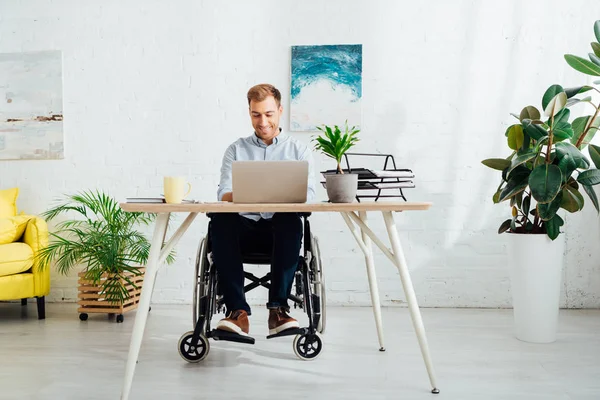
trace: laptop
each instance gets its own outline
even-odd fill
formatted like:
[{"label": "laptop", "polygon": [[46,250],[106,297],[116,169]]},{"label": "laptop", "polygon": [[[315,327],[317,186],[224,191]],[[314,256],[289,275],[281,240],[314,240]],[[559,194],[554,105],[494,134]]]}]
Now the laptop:
[{"label": "laptop", "polygon": [[232,165],[232,187],[234,203],[305,203],[307,199],[308,175],[308,161],[299,161],[288,160],[284,161],[234,161]]}]

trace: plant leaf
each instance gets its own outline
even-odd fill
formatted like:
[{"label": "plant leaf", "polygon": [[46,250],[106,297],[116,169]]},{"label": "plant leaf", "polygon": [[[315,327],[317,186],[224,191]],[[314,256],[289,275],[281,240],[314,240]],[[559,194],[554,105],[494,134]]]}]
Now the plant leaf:
[{"label": "plant leaf", "polygon": [[522,207],[522,211],[525,216],[527,216],[529,212],[530,208],[531,201],[531,197],[532,196],[528,195],[523,199]]},{"label": "plant leaf", "polygon": [[[502,202],[510,198],[516,194],[522,191],[527,187],[528,183],[528,178],[529,174],[518,173],[513,175],[515,176],[509,178],[508,182],[506,186],[500,194],[499,202]],[[526,171],[529,172],[529,170]]]},{"label": "plant leaf", "polygon": [[596,168],[600,168],[600,147],[590,144],[588,150],[589,153],[592,160],[592,161],[596,167]]},{"label": "plant leaf", "polygon": [[593,187],[588,185],[582,185],[582,186],[588,195],[588,196],[592,202],[598,213],[599,212],[600,214],[600,209],[597,195]]},{"label": "plant leaf", "polygon": [[599,57],[600,57],[600,43],[596,42],[591,42],[591,46],[593,50],[595,55]]},{"label": "plant leaf", "polygon": [[537,141],[544,137],[544,136],[548,136],[548,133],[544,128],[537,124],[532,123],[532,120],[526,119],[522,122],[522,126],[525,132],[533,139]]},{"label": "plant leaf", "polygon": [[588,55],[590,59],[595,65],[600,66],[600,58],[596,55],[593,53],[588,53]]},{"label": "plant leaf", "polygon": [[546,222],[546,227],[547,235],[548,235],[550,239],[554,240],[559,236],[560,232],[560,227],[564,225],[564,221],[562,219],[559,215],[555,215],[552,219]]},{"label": "plant leaf", "polygon": [[[588,85],[584,85],[584,86],[563,89],[567,95],[567,98],[571,99],[570,98],[578,94],[580,94],[588,91],[593,89],[593,87]],[[600,43],[599,46],[600,48]]]},{"label": "plant leaf", "polygon": [[548,203],[553,200],[560,190],[562,182],[562,172],[558,166],[551,164],[546,164],[536,167],[529,176],[529,184],[532,196],[536,199],[538,203]]},{"label": "plant leaf", "polygon": [[[554,125],[556,125],[562,123],[568,123],[569,117],[570,119],[570,111],[568,108],[564,108],[554,116]],[[550,125],[551,121],[550,119],[547,124]]]},{"label": "plant leaf", "polygon": [[[553,97],[544,109],[544,112],[547,117],[551,117],[555,115],[565,107],[567,100],[567,96],[565,92],[560,92]],[[554,85],[557,86],[559,85]]]},{"label": "plant leaf", "polygon": [[542,100],[542,106],[543,110],[546,110],[551,101],[558,95],[565,92],[562,86],[556,84],[549,87],[544,94]]},{"label": "plant leaf", "polygon": [[481,161],[483,162],[481,163],[490,168],[501,171],[507,168],[511,165],[511,161],[510,161],[506,159],[490,158],[492,159],[488,159]]},{"label": "plant leaf", "polygon": [[520,124],[516,124],[509,127],[507,132],[508,132],[508,147],[514,150],[518,150],[523,144],[524,137],[523,130],[522,126]]},{"label": "plant leaf", "polygon": [[563,197],[563,193],[559,192],[553,200],[549,203],[545,204],[539,203],[537,204],[538,214],[542,220],[547,221],[553,218],[556,213],[559,209],[561,205],[561,201]]},{"label": "plant leaf", "polygon": [[568,54],[564,56],[568,64],[573,68],[578,71],[588,75],[596,76],[600,76],[600,67],[589,61],[583,58],[573,55]]},{"label": "plant leaf", "polygon": [[590,170],[584,171],[580,173],[577,179],[577,181],[583,185],[587,185],[592,186],[597,184],[600,183],[600,170],[596,169],[594,169]]},{"label": "plant leaf", "polygon": [[[575,119],[572,124],[573,133],[573,137],[571,139],[571,144],[576,145],[584,130],[587,125],[588,121],[590,120],[591,116],[583,116]],[[579,149],[584,148],[587,143],[591,140],[591,136],[588,140],[584,139],[582,143],[579,147]],[[593,132],[589,132],[586,136],[590,137],[590,133],[593,138]]]},{"label": "plant leaf", "polygon": [[594,24],[594,30],[595,36],[597,41],[600,42],[600,20],[596,20]]},{"label": "plant leaf", "polygon": [[555,123],[553,131],[554,137],[556,141],[560,141],[572,138],[574,134],[573,130],[571,126],[572,125],[567,122],[558,122],[560,123]]},{"label": "plant leaf", "polygon": [[502,234],[503,233],[509,229],[511,225],[512,219],[508,219],[502,223],[498,230],[498,234]]},{"label": "plant leaf", "polygon": [[541,118],[541,116],[540,112],[536,107],[532,106],[525,106],[527,107],[523,108],[519,116],[520,121],[523,121],[524,119],[537,120]]},{"label": "plant leaf", "polygon": [[516,157],[510,162],[510,166],[508,171],[506,172],[510,173],[511,172],[517,167],[536,157],[537,156],[537,152],[528,152],[530,153],[525,153],[520,155]]},{"label": "plant leaf", "polygon": [[580,192],[576,189],[568,185],[566,185],[562,192],[562,200],[560,203],[560,207],[572,213],[579,211],[583,208],[584,204],[584,199]]}]

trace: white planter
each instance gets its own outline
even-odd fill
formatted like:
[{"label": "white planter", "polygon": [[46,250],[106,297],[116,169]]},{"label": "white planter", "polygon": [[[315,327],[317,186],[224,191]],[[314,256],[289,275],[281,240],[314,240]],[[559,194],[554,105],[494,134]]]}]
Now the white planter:
[{"label": "white planter", "polygon": [[555,341],[558,321],[560,290],[563,263],[564,243],[564,234],[553,241],[544,234],[517,234],[505,233],[508,238],[509,269],[513,302],[513,311],[516,337],[522,341],[538,343],[550,343]]}]

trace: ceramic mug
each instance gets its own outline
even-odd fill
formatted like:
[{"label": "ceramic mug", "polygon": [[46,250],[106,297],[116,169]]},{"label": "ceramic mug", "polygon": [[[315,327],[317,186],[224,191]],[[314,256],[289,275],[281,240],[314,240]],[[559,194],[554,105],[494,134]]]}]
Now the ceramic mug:
[{"label": "ceramic mug", "polygon": [[[164,178],[164,194],[166,203],[173,204],[177,204],[181,203],[184,198],[190,193],[191,189],[191,184],[186,182],[183,177],[176,177],[168,176]],[[187,193],[185,190],[187,184]]]}]

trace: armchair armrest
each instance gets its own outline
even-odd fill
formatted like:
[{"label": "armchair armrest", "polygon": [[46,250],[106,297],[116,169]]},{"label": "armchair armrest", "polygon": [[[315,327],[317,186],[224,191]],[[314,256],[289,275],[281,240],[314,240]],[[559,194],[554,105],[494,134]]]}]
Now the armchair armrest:
[{"label": "armchair armrest", "polygon": [[49,265],[43,265],[36,256],[39,250],[47,246],[48,244],[48,229],[47,224],[44,219],[34,216],[28,222],[22,240],[33,249],[34,257],[34,261],[32,269],[34,276],[34,291],[36,296],[44,296],[48,294],[50,289],[50,270]]}]

